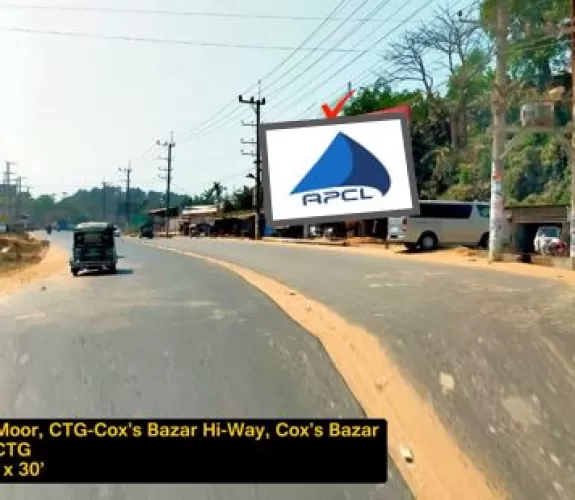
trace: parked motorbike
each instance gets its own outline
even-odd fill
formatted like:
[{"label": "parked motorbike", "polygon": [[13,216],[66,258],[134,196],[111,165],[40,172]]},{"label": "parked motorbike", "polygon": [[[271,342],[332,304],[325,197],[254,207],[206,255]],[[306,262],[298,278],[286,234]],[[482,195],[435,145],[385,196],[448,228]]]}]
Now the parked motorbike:
[{"label": "parked motorbike", "polygon": [[566,242],[561,240],[553,240],[548,246],[546,250],[549,256],[558,257],[563,257],[567,256],[568,248]]}]

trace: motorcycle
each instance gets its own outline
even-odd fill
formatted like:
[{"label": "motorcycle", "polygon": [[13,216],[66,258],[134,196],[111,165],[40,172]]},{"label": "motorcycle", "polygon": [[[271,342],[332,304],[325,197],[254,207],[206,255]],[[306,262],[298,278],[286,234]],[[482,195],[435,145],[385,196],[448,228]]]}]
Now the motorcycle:
[{"label": "motorcycle", "polygon": [[547,247],[547,255],[555,257],[566,257],[568,250],[567,243],[559,239],[551,241]]}]

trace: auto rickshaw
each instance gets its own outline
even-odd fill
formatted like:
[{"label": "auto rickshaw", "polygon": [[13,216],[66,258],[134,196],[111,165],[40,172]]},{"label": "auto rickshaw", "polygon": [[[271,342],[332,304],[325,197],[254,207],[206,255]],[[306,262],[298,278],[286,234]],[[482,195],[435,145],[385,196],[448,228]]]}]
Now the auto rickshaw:
[{"label": "auto rickshaw", "polygon": [[152,224],[142,224],[139,228],[139,238],[146,238],[150,239],[154,237],[154,228]]},{"label": "auto rickshaw", "polygon": [[118,257],[116,249],[114,233],[114,225],[103,222],[88,222],[77,225],[74,231],[73,250],[73,254],[70,260],[71,273],[76,277],[81,270],[95,270],[104,271],[114,275],[117,271],[117,267]]}]

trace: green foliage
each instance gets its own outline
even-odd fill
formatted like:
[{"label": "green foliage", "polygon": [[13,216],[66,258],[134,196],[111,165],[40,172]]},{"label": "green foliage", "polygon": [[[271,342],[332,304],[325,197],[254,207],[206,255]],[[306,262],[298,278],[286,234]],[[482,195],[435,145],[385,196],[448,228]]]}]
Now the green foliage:
[{"label": "green foliage", "polygon": [[[101,220],[104,216],[104,194],[102,188],[94,188],[90,190],[81,190],[57,202],[51,195],[42,195],[35,198],[24,196],[22,203],[23,212],[29,213],[38,224],[44,224],[62,219],[70,219],[74,224],[92,220]],[[177,206],[210,205],[220,203],[224,204],[224,211],[231,212],[241,210],[249,210],[253,208],[253,188],[244,186],[228,194],[226,188],[220,183],[214,182],[211,188],[198,195],[186,195],[175,193],[170,194],[170,206]],[[131,188],[130,193],[130,224],[136,226],[146,221],[146,215],[149,210],[165,206],[165,193],[154,191],[146,192],[138,188]],[[105,190],[106,220],[125,222],[126,204],[126,193],[121,188],[110,187]]]},{"label": "green foliage", "polygon": [[[348,104],[344,111],[348,117],[405,104],[412,106],[411,137],[418,186],[420,197],[468,200],[490,198],[491,138],[488,130],[491,120],[491,94],[494,78],[491,44],[494,38],[496,0],[483,0],[480,8],[481,30],[467,28],[465,18],[477,17],[477,13],[464,14],[462,19],[445,9],[438,11],[434,22],[406,33],[402,40],[394,45],[388,59],[395,64],[401,77],[395,80],[381,75],[372,86],[361,89]],[[508,95],[508,120],[513,124],[519,124],[521,105],[560,85],[567,94],[571,87],[568,41],[542,34],[546,20],[559,24],[569,13],[569,2],[565,0],[544,0],[535,7],[530,1],[510,0],[510,17],[511,47],[509,58],[510,91]],[[540,203],[568,203],[571,195],[569,157],[553,134],[530,135],[507,155],[505,165],[504,189],[507,203],[533,204]],[[448,78],[440,93],[432,84],[437,54],[447,55]],[[571,99],[556,103],[556,124],[565,127],[571,120]],[[401,84],[409,80],[420,81],[421,91],[402,91]]]}]

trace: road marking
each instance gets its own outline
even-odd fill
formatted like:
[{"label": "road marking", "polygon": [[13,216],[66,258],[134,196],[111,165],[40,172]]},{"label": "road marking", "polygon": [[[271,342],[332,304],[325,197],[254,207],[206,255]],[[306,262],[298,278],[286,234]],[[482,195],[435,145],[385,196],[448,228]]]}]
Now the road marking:
[{"label": "road marking", "polygon": [[[224,268],[238,275],[264,293],[297,323],[321,341],[325,349],[368,417],[386,418],[389,423],[388,434],[389,454],[417,500],[458,500],[463,497],[467,500],[500,500],[510,497],[498,483],[496,487],[493,482],[497,477],[488,478],[467,457],[442,423],[432,406],[421,398],[386,352],[376,336],[362,328],[351,323],[320,303],[308,299],[275,280],[259,273],[232,263],[204,255],[160,245],[140,243],[151,247],[202,260]],[[401,446],[409,446],[418,462],[412,466],[406,463],[401,453]],[[383,389],[377,383],[383,376],[387,382]]]}]

